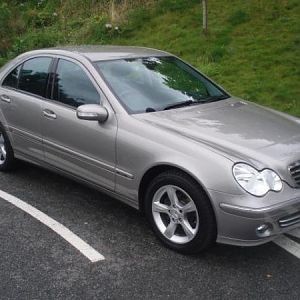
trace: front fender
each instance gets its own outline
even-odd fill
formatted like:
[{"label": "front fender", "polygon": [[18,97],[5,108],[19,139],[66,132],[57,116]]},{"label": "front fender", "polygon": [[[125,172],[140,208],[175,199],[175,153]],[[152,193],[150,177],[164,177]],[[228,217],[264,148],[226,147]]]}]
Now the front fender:
[{"label": "front fender", "polygon": [[206,190],[215,190],[238,195],[244,193],[236,183],[233,177],[232,172],[233,161],[213,151],[208,147],[196,141],[184,137],[180,137],[171,132],[155,130],[149,125],[129,117],[127,118],[121,118],[119,121],[119,127],[117,137],[117,157],[116,192],[125,196],[138,202],[138,193],[140,184],[143,177],[149,169],[159,166],[167,166],[174,167],[183,171],[191,176]]}]

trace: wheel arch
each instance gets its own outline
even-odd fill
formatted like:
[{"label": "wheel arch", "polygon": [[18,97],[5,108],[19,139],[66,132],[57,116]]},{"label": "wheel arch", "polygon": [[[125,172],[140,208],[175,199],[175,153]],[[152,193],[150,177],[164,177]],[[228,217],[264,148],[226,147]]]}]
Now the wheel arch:
[{"label": "wheel arch", "polygon": [[144,198],[147,188],[147,187],[153,178],[166,171],[172,170],[176,170],[184,173],[190,177],[202,190],[208,199],[210,203],[214,213],[216,220],[216,213],[214,204],[207,190],[202,182],[194,174],[187,170],[183,168],[170,164],[161,164],[153,166],[145,172],[140,181],[138,192],[139,209],[143,214],[145,211],[145,205],[144,201],[145,197]]},{"label": "wheel arch", "polygon": [[9,130],[8,124],[6,120],[1,118],[1,112],[0,115],[0,129],[1,127],[3,131],[4,130],[7,137],[13,149],[13,138],[11,132]]}]

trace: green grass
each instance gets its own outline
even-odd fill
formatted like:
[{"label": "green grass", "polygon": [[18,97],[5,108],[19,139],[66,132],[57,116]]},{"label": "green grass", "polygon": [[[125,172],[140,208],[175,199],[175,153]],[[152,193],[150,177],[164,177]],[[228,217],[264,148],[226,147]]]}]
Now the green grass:
[{"label": "green grass", "polygon": [[[113,44],[145,46],[165,50],[180,56],[198,68],[220,84],[232,94],[300,117],[300,83],[300,2],[296,0],[258,0],[246,1],[234,0],[230,1],[222,0],[209,1],[209,32],[205,35],[201,30],[202,21],[201,0],[159,0],[148,6],[135,4],[138,0],[132,0],[133,4],[129,10],[122,14],[116,24],[121,30],[107,30],[104,25],[109,21],[107,1],[92,1],[74,0],[64,1],[62,7],[60,0],[49,0],[37,7],[37,1],[27,1],[20,14],[16,15],[16,1],[11,1],[0,10],[0,25],[4,25],[0,31],[0,37],[6,37],[8,31],[11,38],[0,40],[0,64],[19,53],[31,49],[52,46],[59,44]],[[92,2],[97,3],[93,7]]]}]

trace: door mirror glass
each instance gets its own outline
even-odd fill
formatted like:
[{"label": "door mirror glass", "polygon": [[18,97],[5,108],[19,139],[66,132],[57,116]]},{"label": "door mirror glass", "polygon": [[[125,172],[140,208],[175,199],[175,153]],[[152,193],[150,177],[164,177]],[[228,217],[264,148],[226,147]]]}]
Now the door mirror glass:
[{"label": "door mirror glass", "polygon": [[106,108],[102,106],[94,104],[85,104],[87,105],[82,105],[77,108],[76,113],[78,118],[84,120],[98,121],[98,122],[102,123],[106,121],[108,117],[108,112]]}]

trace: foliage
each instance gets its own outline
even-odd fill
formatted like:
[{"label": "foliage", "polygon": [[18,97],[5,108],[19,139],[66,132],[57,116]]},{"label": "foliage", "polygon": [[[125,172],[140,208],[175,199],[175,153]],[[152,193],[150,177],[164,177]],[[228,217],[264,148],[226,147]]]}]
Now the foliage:
[{"label": "foliage", "polygon": [[0,3],[0,29],[1,27],[0,34],[0,55],[4,53],[8,49],[10,45],[9,32],[10,30],[9,25],[11,16],[11,12],[7,4],[5,3]]},{"label": "foliage", "polygon": [[20,53],[32,49],[63,44],[117,44],[146,46],[166,50],[182,57],[221,84],[230,92],[241,97],[296,115],[300,116],[299,84],[300,68],[300,0],[257,0],[247,1],[233,0],[229,1],[221,0],[209,1],[209,31],[206,36],[201,31],[202,17],[202,6],[200,0],[115,0],[115,20],[111,20],[111,7],[108,0],[19,0],[0,0],[0,65]]}]

